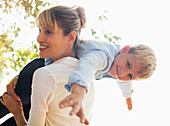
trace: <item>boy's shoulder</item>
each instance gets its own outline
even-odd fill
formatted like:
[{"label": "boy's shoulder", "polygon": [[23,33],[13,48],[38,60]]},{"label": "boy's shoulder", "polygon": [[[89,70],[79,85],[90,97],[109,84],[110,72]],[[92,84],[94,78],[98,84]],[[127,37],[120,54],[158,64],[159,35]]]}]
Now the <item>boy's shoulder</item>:
[{"label": "boy's shoulder", "polygon": [[81,44],[101,44],[99,45],[103,44],[114,45],[116,43],[111,43],[99,40],[82,40]]},{"label": "boy's shoulder", "polygon": [[119,44],[111,43],[103,41],[97,40],[83,40],[82,42],[78,44],[77,48],[82,48],[80,49],[85,48],[91,49],[95,48],[98,49],[96,48],[101,49],[107,49],[105,48],[109,49],[107,48],[111,49],[115,49],[119,50],[120,49],[120,45]]}]

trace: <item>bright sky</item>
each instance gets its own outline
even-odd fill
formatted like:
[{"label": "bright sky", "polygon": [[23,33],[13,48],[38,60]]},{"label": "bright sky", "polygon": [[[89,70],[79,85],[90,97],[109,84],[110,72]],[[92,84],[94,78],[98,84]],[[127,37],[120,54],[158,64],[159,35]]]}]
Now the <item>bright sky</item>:
[{"label": "bright sky", "polygon": [[[153,48],[156,54],[158,62],[157,63],[157,69],[153,76],[146,80],[142,81],[134,82],[134,92],[132,97],[133,103],[133,109],[129,112],[126,106],[125,100],[122,95],[115,81],[110,79],[104,79],[96,83],[96,101],[94,107],[94,113],[92,121],[91,126],[107,126],[111,125],[120,126],[154,126],[152,125],[161,126],[169,126],[170,124],[169,118],[170,108],[170,103],[169,99],[170,93],[169,89],[170,89],[168,78],[169,76],[168,74],[170,70],[170,59],[168,54],[169,48],[170,36],[169,38],[170,28],[170,16],[169,0],[73,0],[59,0],[59,4],[70,6],[78,5],[84,7],[86,12],[88,22],[87,29],[93,28],[101,29],[105,31],[112,32],[113,34],[122,38],[120,44],[136,45],[137,44],[144,44],[148,45]],[[98,25],[95,21],[99,15],[103,14],[105,9],[109,12],[106,15],[108,20]]]}]

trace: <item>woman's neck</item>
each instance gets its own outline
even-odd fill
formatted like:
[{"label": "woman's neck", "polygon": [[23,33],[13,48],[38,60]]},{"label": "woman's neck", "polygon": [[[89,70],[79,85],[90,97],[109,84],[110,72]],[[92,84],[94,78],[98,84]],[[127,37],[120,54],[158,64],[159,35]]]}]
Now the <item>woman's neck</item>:
[{"label": "woman's neck", "polygon": [[56,61],[65,57],[74,57],[75,59],[75,50],[73,50],[71,51],[66,54],[60,55],[62,56],[55,58],[57,57],[53,58],[52,57],[53,61]]}]

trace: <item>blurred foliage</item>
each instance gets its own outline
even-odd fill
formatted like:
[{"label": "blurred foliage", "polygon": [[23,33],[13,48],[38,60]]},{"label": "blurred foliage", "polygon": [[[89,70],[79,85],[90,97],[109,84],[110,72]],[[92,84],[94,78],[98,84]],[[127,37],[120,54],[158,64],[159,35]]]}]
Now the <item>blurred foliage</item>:
[{"label": "blurred foliage", "polygon": [[8,14],[11,10],[12,8],[19,9],[19,8],[23,8],[23,11],[24,9],[26,13],[25,18],[30,17],[28,16],[33,16],[35,18],[38,14],[41,8],[47,6],[45,5],[50,5],[50,3],[48,2],[44,2],[41,0],[1,0],[0,5],[1,10],[2,8],[3,13],[4,13]]},{"label": "blurred foliage", "polygon": [[[19,72],[25,65],[27,63],[31,60],[38,56],[38,48],[32,40],[32,47],[28,49],[21,49],[15,50],[14,47],[14,42],[16,43],[17,38],[19,37],[19,33],[22,32],[20,27],[21,27],[17,22],[13,22],[13,24],[8,24],[8,22],[3,22],[3,24],[0,24],[1,29],[0,34],[0,65],[0,84],[3,76],[10,74],[8,73],[10,72],[6,69],[12,68],[14,71],[18,71]],[[21,13],[24,14],[24,19],[28,19],[26,18],[31,17],[35,18],[38,14],[40,10],[46,6],[49,6],[50,4],[49,2],[45,2],[40,0],[1,0],[0,3],[0,13],[6,15],[11,14],[11,12],[15,9],[16,12],[21,15]],[[10,29],[6,29],[5,25],[10,25]],[[1,14],[0,16],[0,21],[4,20],[3,19],[3,17]],[[31,25],[32,23],[34,27],[34,22],[30,22]]]},{"label": "blurred foliage", "polygon": [[15,70],[16,71],[21,71],[21,70],[25,65],[26,64],[30,61],[36,57],[40,56],[38,54],[38,49],[37,45],[36,45],[32,43],[32,46],[34,47],[26,49],[21,49],[16,51],[15,54],[12,54],[12,57],[9,58],[11,68]]},{"label": "blurred foliage", "polygon": [[11,46],[11,45],[13,42],[13,40],[9,40],[8,37],[10,33],[8,30],[5,34],[0,35],[0,46],[1,44],[0,49],[0,65],[1,63],[0,68],[0,73],[2,73],[4,67],[7,68],[8,67],[6,63],[7,59],[8,60],[10,59],[8,57],[4,57],[4,54],[9,52],[13,52],[14,50]]},{"label": "blurred foliage", "polygon": [[[23,32],[21,29],[21,25],[14,21],[12,24],[8,24],[8,22],[4,22],[0,25],[1,29],[0,34],[0,65],[0,84],[2,79],[5,75],[7,75],[11,73],[6,69],[11,69],[18,72],[29,62],[36,57],[38,57],[38,48],[36,44],[32,40],[32,47],[31,47],[27,49],[17,49],[19,50],[14,49],[14,46],[19,36],[19,33]],[[35,18],[38,14],[41,9],[50,6],[50,2],[45,2],[41,0],[1,0],[0,3],[0,21],[4,20],[3,19],[3,15],[2,17],[1,13],[5,15],[11,14],[11,13],[14,9],[19,15],[24,14],[23,18],[26,20],[31,17]],[[102,36],[98,35],[96,30],[93,27],[91,30],[91,34],[95,39],[99,39],[104,38],[106,41],[116,43],[120,38],[116,36],[113,36],[112,33],[108,33],[102,32]],[[98,19],[99,22],[107,21],[107,15],[106,17],[107,12],[108,11],[104,10],[104,13],[99,16]],[[30,29],[34,27],[35,25],[33,21],[30,21],[31,26]],[[6,25],[10,25],[10,28],[8,29],[5,28]],[[55,0],[56,4],[58,4],[57,0],[56,2]]]},{"label": "blurred foliage", "polygon": [[[106,33],[105,31],[101,31],[101,33],[98,32],[100,31],[96,31],[95,28],[92,28],[91,31],[92,38],[93,36],[94,38],[99,40],[102,39],[103,39],[110,43],[119,43],[119,40],[121,40],[121,38],[112,34],[113,33]],[[100,16],[99,14],[98,21],[99,22],[104,22],[104,20],[106,24],[107,22],[107,16],[106,16],[108,12],[106,11],[108,10],[104,10],[102,14]]]},{"label": "blurred foliage", "polygon": [[91,34],[94,38],[99,40],[103,38],[108,42],[111,43],[119,43],[119,40],[121,40],[121,38],[112,34],[113,33],[105,33],[103,30],[101,34],[103,35],[98,35],[96,30],[95,32],[95,29],[92,28],[91,30]]}]

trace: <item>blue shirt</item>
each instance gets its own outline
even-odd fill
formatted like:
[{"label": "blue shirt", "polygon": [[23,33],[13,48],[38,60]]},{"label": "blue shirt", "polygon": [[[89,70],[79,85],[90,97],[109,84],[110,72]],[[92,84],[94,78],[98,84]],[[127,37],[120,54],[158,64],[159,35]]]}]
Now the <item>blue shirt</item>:
[{"label": "blue shirt", "polygon": [[[75,50],[76,54],[76,57],[78,57],[79,61],[78,65],[69,77],[68,84],[65,85],[65,88],[69,91],[71,90],[71,86],[75,83],[86,88],[87,90],[88,91],[90,84],[94,77],[98,80],[103,78],[105,77],[109,77],[114,78],[110,76],[110,72],[109,71],[112,64],[115,58],[119,53],[121,48],[120,45],[107,43],[108,42],[97,41],[91,40],[87,40],[85,41],[84,41],[79,44],[78,45]],[[130,97],[132,92],[133,92],[132,87],[132,82],[130,81],[123,81],[117,80],[117,82],[119,86],[122,91],[124,97]],[[45,65],[52,63],[52,59],[46,59],[45,61]]]}]

